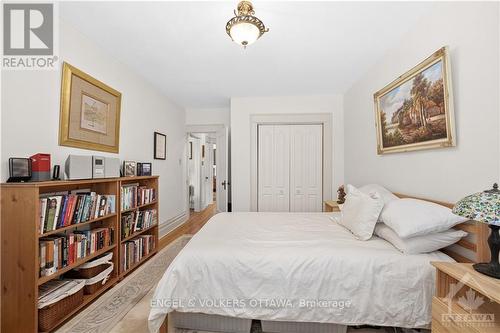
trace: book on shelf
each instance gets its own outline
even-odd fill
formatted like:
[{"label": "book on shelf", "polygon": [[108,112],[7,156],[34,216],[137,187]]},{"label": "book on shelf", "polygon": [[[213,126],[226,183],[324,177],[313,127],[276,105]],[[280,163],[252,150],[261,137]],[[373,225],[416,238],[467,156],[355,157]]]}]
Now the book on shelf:
[{"label": "book on shelf", "polygon": [[74,263],[79,260],[100,250],[113,244],[114,242],[114,228],[99,228],[83,231],[77,231],[67,234],[58,234],[47,237],[40,238],[39,243],[39,258],[40,276],[48,276],[54,274],[59,270]]},{"label": "book on shelf", "polygon": [[127,210],[132,209],[138,206],[150,203],[156,201],[156,190],[153,188],[149,188],[145,186],[141,186],[137,183],[122,185],[121,190],[121,210]]},{"label": "book on shelf", "polygon": [[124,271],[129,269],[142,260],[142,258],[146,256],[152,252],[155,248],[155,239],[154,235],[142,235],[130,240],[123,243],[122,248],[123,253],[122,260],[121,264]]},{"label": "book on shelf", "polygon": [[60,195],[45,194],[40,197],[40,212],[39,231],[41,234],[71,225],[84,222],[111,214],[116,213],[116,196],[108,194],[98,194],[94,192],[84,192],[68,193]]},{"label": "book on shelf", "polygon": [[143,210],[145,211],[132,212],[124,213],[121,218],[122,239],[126,238],[134,233],[151,227],[157,224],[157,210],[155,209]]}]

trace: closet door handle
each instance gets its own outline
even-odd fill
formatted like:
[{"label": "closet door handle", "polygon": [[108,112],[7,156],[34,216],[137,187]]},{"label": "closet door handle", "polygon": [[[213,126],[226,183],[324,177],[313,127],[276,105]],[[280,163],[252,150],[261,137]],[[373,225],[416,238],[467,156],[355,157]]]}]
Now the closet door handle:
[{"label": "closet door handle", "polygon": [[223,187],[225,191],[226,189],[226,185],[229,185],[226,181],[225,179],[221,184]]}]

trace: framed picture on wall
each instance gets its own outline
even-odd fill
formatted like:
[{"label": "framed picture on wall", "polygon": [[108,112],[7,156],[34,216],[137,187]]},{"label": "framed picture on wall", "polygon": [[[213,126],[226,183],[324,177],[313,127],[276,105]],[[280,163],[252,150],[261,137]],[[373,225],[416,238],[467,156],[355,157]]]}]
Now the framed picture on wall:
[{"label": "framed picture on wall", "polygon": [[377,151],[379,155],[389,153],[456,146],[454,116],[449,57],[447,47],[443,47],[419,64],[379,91],[374,94],[375,109],[377,130]]},{"label": "framed picture on wall", "polygon": [[59,137],[59,145],[116,153],[119,152],[121,93],[67,63],[63,63],[63,71],[61,93],[61,103]]},{"label": "framed picture on wall", "polygon": [[154,132],[154,159],[166,160],[166,135],[163,134],[158,132]]}]

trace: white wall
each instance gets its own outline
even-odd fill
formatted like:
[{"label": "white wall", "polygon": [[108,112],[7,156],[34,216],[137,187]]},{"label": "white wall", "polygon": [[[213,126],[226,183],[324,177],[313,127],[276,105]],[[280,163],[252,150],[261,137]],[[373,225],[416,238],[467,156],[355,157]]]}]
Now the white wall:
[{"label": "white wall", "polygon": [[222,124],[228,126],[230,125],[230,108],[186,108],[186,125],[218,125]]},{"label": "white wall", "polygon": [[[494,2],[484,3],[441,2],[418,24],[412,27],[402,40],[380,62],[353,85],[344,97],[345,123],[345,171],[346,181],[359,185],[374,182],[382,184],[394,191],[454,202],[467,194],[488,188],[499,179],[499,29],[499,4]],[[374,119],[373,93],[377,91],[444,45],[449,45],[451,61],[458,147],[378,156],[376,152],[376,139]]]},{"label": "white wall", "polygon": [[318,114],[325,113],[332,114],[333,122],[333,167],[332,190],[335,194],[338,185],[343,184],[344,177],[343,144],[343,113],[342,96],[338,95],[328,96],[300,96],[278,97],[232,98],[231,100],[231,172],[232,206],[233,211],[249,211],[251,202],[251,170],[250,166],[251,156],[250,147],[251,127],[250,116],[258,114],[306,114],[311,113]]},{"label": "white wall", "polygon": [[[120,151],[118,155],[66,147],[58,146],[58,136],[60,101],[60,85],[61,71],[2,71],[2,144],[1,148],[2,182],[8,177],[7,161],[9,157],[27,157],[38,152],[51,153],[52,163],[63,165],[68,154],[117,156],[122,160],[126,159],[153,163],[153,173],[160,176],[160,221],[163,222],[182,215],[187,209],[184,195],[179,195],[179,189],[185,189],[186,170],[184,166],[185,160],[185,113],[183,109],[173,104],[141,77],[109,55],[104,53],[92,42],[65,22],[61,22],[60,30],[60,58],[111,86],[122,93],[120,140]],[[158,131],[167,134],[167,157],[165,161],[153,159],[153,131]]]}]

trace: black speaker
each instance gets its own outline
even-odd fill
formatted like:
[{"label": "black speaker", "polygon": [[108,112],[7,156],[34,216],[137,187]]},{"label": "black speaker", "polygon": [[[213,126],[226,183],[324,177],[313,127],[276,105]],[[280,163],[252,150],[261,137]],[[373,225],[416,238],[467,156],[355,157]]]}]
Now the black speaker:
[{"label": "black speaker", "polygon": [[55,180],[60,180],[60,166],[58,165],[54,165],[53,172],[53,174],[52,179]]},{"label": "black speaker", "polygon": [[30,158],[9,158],[9,178],[6,182],[20,182],[29,181],[32,176],[32,163]]}]

